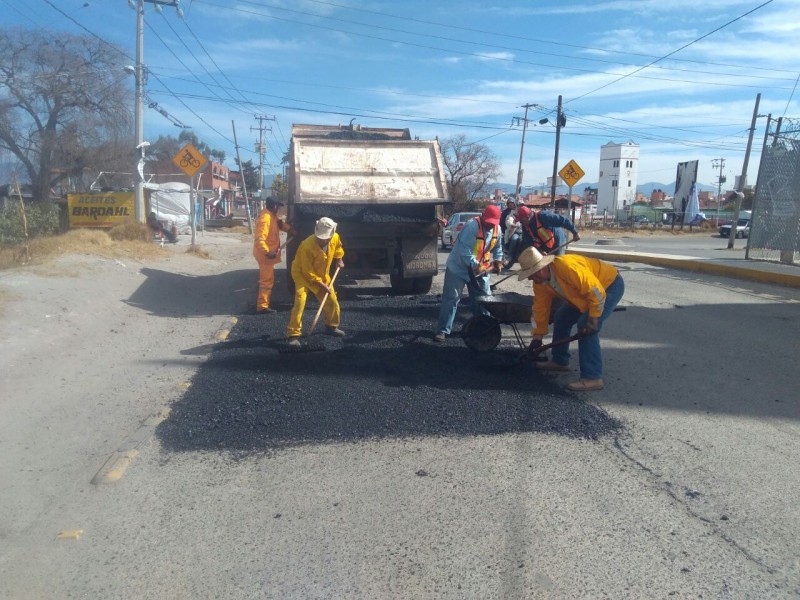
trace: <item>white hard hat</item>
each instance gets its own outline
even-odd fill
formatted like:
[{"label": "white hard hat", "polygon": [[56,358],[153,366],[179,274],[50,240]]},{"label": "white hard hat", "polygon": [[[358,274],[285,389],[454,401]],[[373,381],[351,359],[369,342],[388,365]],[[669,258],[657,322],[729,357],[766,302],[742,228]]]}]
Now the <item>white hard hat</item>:
[{"label": "white hard hat", "polygon": [[323,217],[315,222],[315,236],[321,239],[328,239],[332,238],[335,232],[337,225],[338,224],[328,217]]}]

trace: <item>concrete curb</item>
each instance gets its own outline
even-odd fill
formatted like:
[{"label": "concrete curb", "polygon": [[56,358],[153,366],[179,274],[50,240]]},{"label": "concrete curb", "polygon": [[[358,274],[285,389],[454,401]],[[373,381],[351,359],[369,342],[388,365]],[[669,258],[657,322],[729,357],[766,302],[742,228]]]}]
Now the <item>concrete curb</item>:
[{"label": "concrete curb", "polygon": [[[623,252],[616,250],[571,247],[568,252],[615,262],[633,262],[694,272],[698,272],[790,287],[800,288],[800,267],[796,274],[776,272],[768,269],[769,263],[753,261],[753,267],[746,267],[721,263],[712,259],[643,253]],[[767,265],[759,269],[758,265]]]}]

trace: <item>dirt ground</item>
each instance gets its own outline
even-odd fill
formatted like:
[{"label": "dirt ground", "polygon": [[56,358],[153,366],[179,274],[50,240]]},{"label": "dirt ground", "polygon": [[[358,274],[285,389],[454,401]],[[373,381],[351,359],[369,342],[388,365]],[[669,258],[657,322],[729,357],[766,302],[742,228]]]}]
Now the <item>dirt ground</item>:
[{"label": "dirt ground", "polygon": [[[187,252],[190,237],[181,235],[179,244],[161,247],[141,242],[122,255],[108,251],[70,253],[28,267],[0,270],[0,388],[0,448],[7,464],[28,465],[28,469],[50,469],[53,465],[31,455],[31,444],[49,445],[48,457],[83,455],[83,460],[64,466],[67,481],[88,482],[111,451],[144,421],[180,396],[203,356],[183,350],[214,341],[216,332],[230,327],[231,317],[253,304],[258,275],[248,234],[208,232],[198,236],[198,247],[209,253],[209,259]],[[16,489],[19,498],[29,501],[43,490],[27,490],[31,480],[22,471],[8,473],[6,489]]]}]

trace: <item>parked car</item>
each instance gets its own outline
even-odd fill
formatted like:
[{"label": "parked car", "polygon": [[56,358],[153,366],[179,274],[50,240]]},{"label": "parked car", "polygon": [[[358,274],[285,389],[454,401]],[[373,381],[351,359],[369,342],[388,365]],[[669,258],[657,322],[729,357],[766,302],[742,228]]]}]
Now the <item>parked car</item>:
[{"label": "parked car", "polygon": [[441,233],[441,246],[445,249],[453,245],[459,233],[466,223],[472,218],[480,216],[481,213],[477,212],[459,212],[451,215]]},{"label": "parked car", "polygon": [[646,215],[634,215],[631,219],[632,222],[637,225],[645,225],[651,223]]},{"label": "parked car", "polygon": [[[735,234],[735,238],[749,238],[750,218],[740,218],[737,223]],[[719,231],[720,237],[729,239],[731,231],[731,224],[727,224],[719,227]]]}]

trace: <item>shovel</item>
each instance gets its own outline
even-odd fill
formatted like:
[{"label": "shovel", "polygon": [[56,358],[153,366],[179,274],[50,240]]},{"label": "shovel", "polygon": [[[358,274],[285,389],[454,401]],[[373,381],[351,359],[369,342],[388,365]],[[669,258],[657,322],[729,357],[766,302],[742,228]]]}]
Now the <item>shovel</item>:
[{"label": "shovel", "polygon": [[[490,289],[492,292],[496,291],[497,286],[501,283],[512,277],[517,275],[519,271],[515,271],[491,285],[490,284]],[[577,240],[571,239],[548,252],[543,254],[544,255],[552,254],[572,243]]]},{"label": "shovel", "polygon": [[523,355],[534,361],[545,361],[548,359],[544,356],[539,356],[544,352],[551,348],[565,344],[568,344],[589,335],[588,330],[582,329],[574,335],[543,345],[535,349],[527,349]]},{"label": "shovel", "polygon": [[[284,346],[278,349],[278,353],[298,353],[321,352],[326,350],[324,344],[318,342],[316,343],[309,340],[319,320],[326,302],[329,296],[329,292],[326,292],[321,301],[312,323],[300,346]],[[332,287],[341,269],[337,267],[329,285]]]},{"label": "shovel", "polygon": [[[326,292],[321,302],[307,335],[309,337],[311,336],[316,326],[321,315],[326,302],[329,296],[329,292]],[[337,266],[333,276],[329,285],[332,288],[335,281],[340,271],[340,267]]]}]

